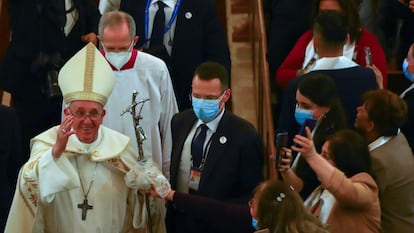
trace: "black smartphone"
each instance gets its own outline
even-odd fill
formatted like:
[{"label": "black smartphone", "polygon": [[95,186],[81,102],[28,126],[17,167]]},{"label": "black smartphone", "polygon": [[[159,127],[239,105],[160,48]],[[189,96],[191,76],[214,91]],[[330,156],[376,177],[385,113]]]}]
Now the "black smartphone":
[{"label": "black smartphone", "polygon": [[[305,137],[307,136],[306,133],[306,127],[309,127],[310,131],[311,131],[315,128],[317,121],[316,119],[306,119],[304,123],[301,127],[298,134]],[[295,143],[295,146],[300,148],[301,146]]]},{"label": "black smartphone", "polygon": [[364,47],[365,55],[366,64],[368,65],[372,65],[373,64],[371,51],[370,48],[371,47]]},{"label": "black smartphone", "polygon": [[279,162],[281,155],[281,151],[283,147],[287,147],[288,141],[288,133],[286,132],[281,132],[276,135],[276,143],[275,141],[276,147],[276,151],[275,166],[276,170],[277,170],[279,166]]}]

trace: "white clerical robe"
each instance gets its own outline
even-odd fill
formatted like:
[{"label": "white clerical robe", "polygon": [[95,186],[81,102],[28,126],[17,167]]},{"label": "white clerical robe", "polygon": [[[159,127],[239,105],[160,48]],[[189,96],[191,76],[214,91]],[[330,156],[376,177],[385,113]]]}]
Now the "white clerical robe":
[{"label": "white clerical robe", "polygon": [[[145,222],[146,214],[145,205],[142,196],[137,193],[137,185],[133,184],[142,171],[130,176],[139,165],[136,161],[136,155],[130,143],[130,138],[103,126],[100,127],[98,136],[94,143],[88,144],[81,143],[74,134],[70,136],[65,152],[58,159],[52,158],[51,149],[55,143],[58,130],[57,126],[35,137],[32,141],[31,156],[28,162],[21,169],[15,195],[7,223],[5,232],[16,233],[44,232],[61,233],[79,232],[122,233],[145,232]],[[151,204],[155,228],[154,232],[165,232],[162,201],[156,201]],[[86,212],[86,219],[82,221],[82,209],[78,208],[78,204],[82,204],[87,193],[88,205],[94,206]],[[162,186],[167,187],[169,183],[165,180]],[[127,176],[136,178],[128,181]]]},{"label": "white clerical robe", "polygon": [[[178,112],[178,109],[170,76],[164,61],[146,53],[134,50],[130,62],[134,62],[132,68],[115,71],[116,79],[115,86],[111,94],[105,107],[106,111],[106,115],[102,124],[130,137],[134,148],[138,151],[136,136],[132,116],[130,113],[126,113],[122,116],[120,115],[132,102],[132,94],[134,90],[138,92],[136,99],[138,101],[150,98],[143,106],[141,114],[143,118],[140,123],[147,138],[143,142],[143,150],[145,157],[150,158],[157,164],[167,178],[169,178],[170,158],[172,145],[171,128],[171,120],[174,114]],[[139,104],[136,108],[137,114],[142,104]],[[136,57],[135,62],[132,60]]]}]

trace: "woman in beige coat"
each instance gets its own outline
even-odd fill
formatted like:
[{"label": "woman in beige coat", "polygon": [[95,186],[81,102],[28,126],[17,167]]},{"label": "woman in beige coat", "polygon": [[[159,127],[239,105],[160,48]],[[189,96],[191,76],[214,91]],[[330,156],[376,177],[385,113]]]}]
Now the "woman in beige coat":
[{"label": "woman in beige coat", "polygon": [[[300,152],[312,169],[314,170],[322,184],[306,199],[305,204],[311,211],[315,215],[320,219],[323,224],[328,224],[332,233],[352,232],[367,233],[376,233],[381,232],[380,221],[380,207],[378,195],[378,188],[376,183],[368,172],[370,167],[370,156],[367,145],[362,137],[352,130],[340,130],[326,140],[322,148],[322,153],[318,154],[315,150],[311,133],[307,127],[307,137],[296,135],[294,139],[296,145],[291,147],[294,150]],[[295,186],[297,177],[287,165],[280,167],[280,171],[284,174],[284,182]],[[288,164],[290,160],[290,151],[287,150],[287,159],[283,159],[282,163]]]}]

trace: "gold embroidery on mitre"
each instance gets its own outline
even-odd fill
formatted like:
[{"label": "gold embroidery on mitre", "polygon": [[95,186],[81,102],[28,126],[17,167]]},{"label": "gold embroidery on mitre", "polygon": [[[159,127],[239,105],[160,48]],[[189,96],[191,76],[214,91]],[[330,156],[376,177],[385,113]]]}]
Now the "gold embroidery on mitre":
[{"label": "gold embroidery on mitre", "polygon": [[65,102],[69,103],[73,101],[81,99],[86,100],[94,101],[103,104],[107,102],[107,97],[103,95],[97,93],[91,92],[78,91],[76,92],[72,92],[66,95],[65,96]]},{"label": "gold embroidery on mitre", "polygon": [[88,93],[92,92],[93,82],[93,75],[95,60],[95,48],[92,44],[88,44],[86,48],[86,61],[84,75],[84,90],[87,94]]}]

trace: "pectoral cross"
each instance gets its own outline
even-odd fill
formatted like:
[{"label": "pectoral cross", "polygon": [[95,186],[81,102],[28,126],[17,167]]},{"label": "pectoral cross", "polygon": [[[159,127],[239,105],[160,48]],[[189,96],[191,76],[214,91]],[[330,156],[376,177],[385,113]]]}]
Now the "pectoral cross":
[{"label": "pectoral cross", "polygon": [[82,220],[84,221],[86,219],[87,211],[93,209],[93,206],[92,205],[88,205],[88,201],[87,198],[85,198],[82,204],[78,204],[78,208],[81,209],[82,209]]}]

